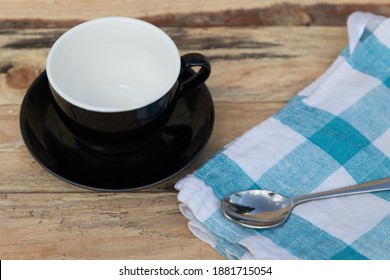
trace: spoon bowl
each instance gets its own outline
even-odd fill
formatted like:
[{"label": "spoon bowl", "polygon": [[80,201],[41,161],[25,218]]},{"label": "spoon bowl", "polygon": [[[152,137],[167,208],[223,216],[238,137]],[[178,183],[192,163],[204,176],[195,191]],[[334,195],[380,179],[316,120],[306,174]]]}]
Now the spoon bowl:
[{"label": "spoon bowl", "polygon": [[273,227],[285,222],[288,218],[293,207],[293,203],[291,199],[286,198],[270,190],[251,190],[247,191],[243,191],[235,193],[224,200],[221,207],[222,211],[227,218],[247,227],[256,228],[266,228]]},{"label": "spoon bowl", "polygon": [[283,196],[273,191],[267,190],[247,190],[234,193],[224,199],[221,205],[221,210],[227,218],[243,226],[257,229],[274,227],[283,224],[288,218],[293,208],[300,203],[316,200],[335,197],[371,192],[390,190],[390,177],[382,179],[342,188],[316,193],[301,196],[290,199]]}]

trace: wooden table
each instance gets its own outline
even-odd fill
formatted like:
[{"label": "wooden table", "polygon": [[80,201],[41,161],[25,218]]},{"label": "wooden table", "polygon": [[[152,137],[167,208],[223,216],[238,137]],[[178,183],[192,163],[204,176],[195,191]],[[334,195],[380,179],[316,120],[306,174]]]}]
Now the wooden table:
[{"label": "wooden table", "polygon": [[[376,0],[374,4],[367,0],[329,0],[325,1],[307,0],[279,0],[245,1],[222,0],[206,1],[195,0],[179,1],[103,1],[71,0],[67,1],[41,0],[1,0],[0,9],[0,259],[221,259],[220,255],[210,247],[193,236],[187,228],[187,221],[178,210],[177,192],[174,188],[175,182],[183,176],[196,170],[225,145],[284,106],[287,101],[326,69],[346,44],[347,38],[345,25],[347,16],[355,10],[364,10],[390,16],[390,5],[388,0]],[[140,191],[124,193],[105,193],[88,191],[63,182],[45,171],[31,157],[21,138],[18,121],[21,101],[29,85],[43,69],[49,49],[56,38],[69,28],[82,21],[93,18],[114,15],[136,17],[149,21],[163,28],[174,40],[183,54],[192,51],[202,52],[210,58],[212,65],[212,74],[207,83],[215,103],[216,118],[214,131],[207,148],[199,159],[182,173],[174,178],[157,186]]]}]

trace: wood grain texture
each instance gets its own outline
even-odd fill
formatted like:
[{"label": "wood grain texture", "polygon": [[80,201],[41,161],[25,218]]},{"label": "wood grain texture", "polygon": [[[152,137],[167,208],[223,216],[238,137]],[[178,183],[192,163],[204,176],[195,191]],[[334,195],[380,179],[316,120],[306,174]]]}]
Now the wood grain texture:
[{"label": "wood grain texture", "polygon": [[0,195],[0,211],[7,214],[6,219],[3,214],[0,218],[1,228],[0,253],[2,259],[14,258],[51,259],[82,259],[94,257],[100,259],[190,259],[198,258],[203,259],[217,259],[222,258],[207,248],[205,244],[196,240],[184,226],[187,222],[178,209],[178,202],[173,203],[176,199],[176,194],[171,192],[149,193],[142,193],[107,194],[97,193],[89,193],[79,194],[75,193],[45,194],[43,198],[41,194],[10,194]]},{"label": "wood grain texture", "polygon": [[[194,171],[205,163],[226,145],[282,108],[287,101],[327,69],[347,43],[345,23],[347,16],[355,10],[369,11],[384,15],[390,15],[390,4],[388,0],[377,0],[373,2],[365,0],[262,0],[237,1],[233,0],[143,1],[127,0],[123,1],[81,0],[58,1],[54,0],[2,0],[0,11],[0,234],[0,259],[221,259],[220,254],[192,235],[188,229],[186,219],[179,213],[177,195],[174,185],[180,178]],[[101,16],[125,16],[145,19],[163,28],[177,44],[182,54],[195,51],[203,53],[211,59],[212,73],[207,83],[215,103],[216,118],[213,134],[203,154],[181,174],[152,188],[128,193],[104,193],[88,191],[63,182],[47,172],[36,163],[27,150],[21,138],[19,127],[19,115],[20,105],[27,89],[31,83],[45,68],[46,57],[53,42],[69,28],[83,21]]]},{"label": "wood grain texture", "polygon": [[[201,52],[211,59],[212,69],[212,74],[207,83],[216,102],[285,102],[322,73],[331,63],[344,47],[346,43],[346,32],[344,27],[316,27],[261,27],[233,28],[221,27],[199,28],[163,28],[173,39],[182,53],[195,52]],[[0,104],[20,104],[29,84],[45,67],[46,57],[50,47],[66,29],[31,29],[26,30],[16,30],[0,35]]]},{"label": "wood grain texture", "polygon": [[188,27],[201,26],[237,26],[260,25],[321,25],[325,24],[338,25],[344,25],[346,17],[355,10],[370,11],[388,16],[390,12],[390,3],[385,0],[377,0],[373,3],[366,0],[346,0],[342,1],[334,0],[323,1],[319,0],[292,0],[288,1],[280,0],[272,0],[258,1],[254,0],[244,1],[224,0],[208,1],[204,0],[174,1],[160,1],[154,0],[144,1],[128,0],[124,1],[116,0],[107,2],[102,0],[92,1],[78,1],[74,0],[66,1],[44,0],[33,1],[17,0],[3,0],[0,15],[0,28],[36,28],[69,27],[88,19],[106,16],[124,16],[141,18],[162,26],[184,26]]}]

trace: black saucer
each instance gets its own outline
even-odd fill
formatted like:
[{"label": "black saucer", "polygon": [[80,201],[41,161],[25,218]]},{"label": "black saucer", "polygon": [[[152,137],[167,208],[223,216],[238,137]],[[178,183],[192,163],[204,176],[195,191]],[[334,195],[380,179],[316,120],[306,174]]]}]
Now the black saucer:
[{"label": "black saucer", "polygon": [[43,72],[30,87],[22,103],[20,115],[20,124],[22,136],[27,148],[38,163],[49,172],[65,181],[84,188],[105,191],[128,191],[148,187],[162,182],[174,176],[190,165],[201,154],[209,139],[214,125],[214,107],[210,93],[205,85],[195,88],[185,94],[183,98],[178,101],[173,114],[163,129],[162,133],[146,147],[129,155],[125,155],[121,157],[112,157],[96,154],[82,147],[59,118],[55,110],[51,93],[48,84],[46,72]]}]

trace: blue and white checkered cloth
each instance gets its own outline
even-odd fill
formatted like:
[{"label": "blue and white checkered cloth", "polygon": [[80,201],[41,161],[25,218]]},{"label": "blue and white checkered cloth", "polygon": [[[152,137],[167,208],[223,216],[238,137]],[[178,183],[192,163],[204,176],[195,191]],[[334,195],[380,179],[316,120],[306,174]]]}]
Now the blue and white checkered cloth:
[{"label": "blue and white checkered cloth", "polygon": [[390,176],[390,19],[366,13],[356,12],[348,18],[349,44],[331,66],[320,78],[303,90],[280,111],[270,118],[247,132],[225,148],[196,172],[180,180],[176,185],[181,211],[189,220],[190,230],[198,237],[209,244],[225,257],[231,259],[390,259],[390,192],[380,192],[316,201],[297,206],[288,221],[280,227],[258,230],[241,227],[225,218],[219,210],[221,201],[227,196],[237,191],[262,188],[273,190],[287,197],[292,197],[351,185]]}]

